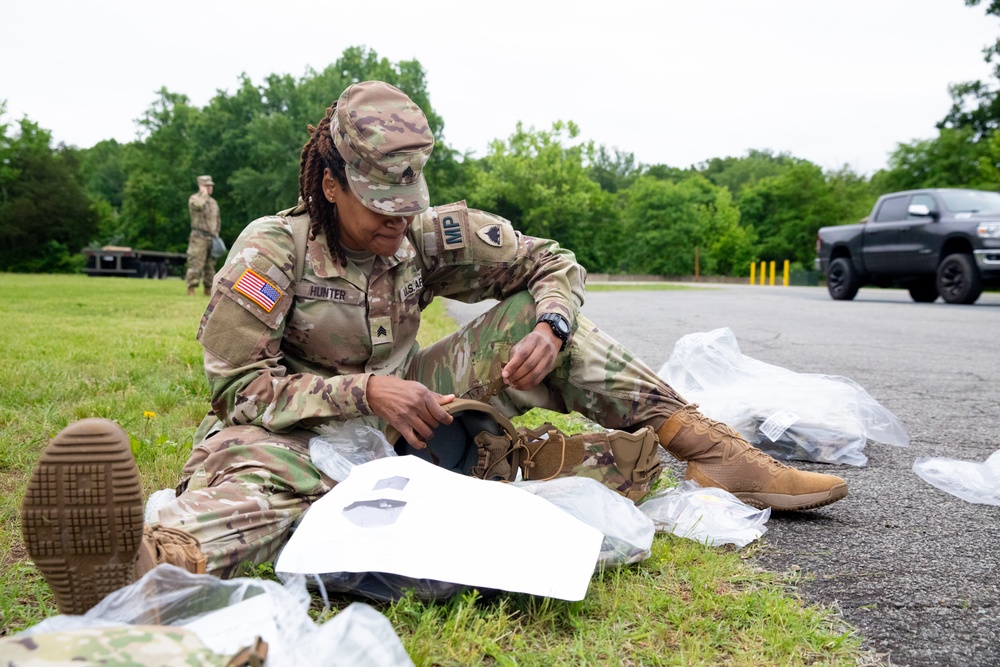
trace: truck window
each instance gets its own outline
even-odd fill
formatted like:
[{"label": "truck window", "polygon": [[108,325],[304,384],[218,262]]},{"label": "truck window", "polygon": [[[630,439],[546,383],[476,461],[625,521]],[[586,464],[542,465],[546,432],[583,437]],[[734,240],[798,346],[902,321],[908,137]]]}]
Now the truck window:
[{"label": "truck window", "polygon": [[946,209],[954,213],[971,213],[994,214],[1000,213],[1000,194],[993,192],[965,190],[942,191],[941,196]]},{"label": "truck window", "polygon": [[887,198],[883,201],[875,215],[873,223],[901,221],[907,219],[907,207],[909,196],[905,195],[903,196]]}]

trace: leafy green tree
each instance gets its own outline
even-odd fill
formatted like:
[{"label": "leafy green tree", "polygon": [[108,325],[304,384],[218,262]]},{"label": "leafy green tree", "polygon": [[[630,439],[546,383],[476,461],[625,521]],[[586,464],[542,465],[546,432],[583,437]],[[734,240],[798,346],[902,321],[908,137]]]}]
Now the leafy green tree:
[{"label": "leafy green tree", "polygon": [[[296,201],[299,153],[306,140],[307,110],[303,106],[298,84],[292,77],[271,75],[259,86],[244,75],[234,93],[219,92],[202,111],[192,132],[197,147],[194,157],[195,171],[211,175],[217,186],[213,195],[219,203],[222,216],[222,237],[232,241],[250,221],[294,205]],[[189,174],[192,192],[196,173]]]},{"label": "leafy green tree", "polygon": [[995,191],[1000,191],[1000,133],[993,133],[978,144],[982,151],[978,166],[980,175],[979,186],[983,189]]},{"label": "leafy green tree", "polygon": [[646,166],[641,168],[641,174],[655,179],[668,181],[676,183],[680,182],[691,176],[695,172],[690,169],[682,169],[662,164]]},{"label": "leafy green tree", "polygon": [[745,188],[739,202],[743,222],[753,227],[760,241],[758,248],[760,259],[770,261],[790,260],[799,262],[804,266],[811,266],[815,253],[815,240],[818,229],[822,226],[834,224],[839,218],[841,206],[835,199],[822,171],[817,165],[804,161],[789,167],[776,176],[765,178]]},{"label": "leafy green tree", "polygon": [[14,137],[7,137],[11,126],[4,119],[7,104],[6,100],[0,100],[0,206],[9,199],[9,186],[18,178],[20,171],[11,164],[14,151],[13,147]]},{"label": "leafy green tree", "polygon": [[87,193],[105,200],[115,209],[121,209],[127,177],[124,162],[125,146],[112,139],[100,141],[91,148],[80,151],[82,182]]},{"label": "leafy green tree", "polygon": [[936,125],[940,129],[961,129],[970,131],[976,141],[991,134],[1000,126],[1000,97],[995,82],[970,81],[949,85],[948,90],[952,100],[952,106],[945,117]]},{"label": "leafy green tree", "polygon": [[804,161],[787,153],[774,154],[771,150],[751,150],[743,157],[712,158],[699,165],[697,171],[718,187],[727,187],[735,199],[739,199],[744,188],[767,178],[778,176],[789,168]]},{"label": "leafy green tree", "polygon": [[612,271],[617,269],[619,252],[624,242],[614,197],[588,176],[588,160],[594,149],[591,143],[570,144],[579,137],[579,128],[571,122],[555,122],[551,131],[526,130],[519,122],[513,135],[505,142],[497,140],[491,144],[488,155],[483,159],[468,198],[470,205],[499,214],[512,222],[516,228],[528,235],[554,239],[575,253],[579,262],[591,271]]},{"label": "leafy green tree", "polygon": [[839,170],[826,173],[826,182],[829,189],[828,204],[830,208],[828,225],[834,225],[855,223],[870,213],[872,207],[877,198],[882,192],[875,189],[868,179],[856,173],[845,165]]},{"label": "leafy green tree", "polygon": [[74,259],[97,231],[97,216],[90,204],[80,181],[80,166],[76,152],[61,145],[56,149],[51,148],[51,133],[25,117],[19,121],[17,134],[8,134],[10,126],[3,122],[0,113],[0,237],[5,241],[0,247],[0,270],[23,272],[63,272],[80,268],[80,262]]},{"label": "leafy green tree", "polygon": [[642,166],[636,163],[634,154],[615,149],[609,150],[603,145],[592,151],[587,171],[590,178],[598,183],[605,192],[615,193],[630,186],[642,172]]},{"label": "leafy green tree", "polygon": [[[953,103],[951,108],[943,120],[938,123],[938,129],[965,129],[970,130],[974,141],[978,141],[994,132],[1000,125],[1000,100],[997,81],[1000,77],[1000,39],[983,49],[984,60],[993,67],[993,81],[971,81],[954,84],[948,87]],[[1000,0],[990,0],[986,5],[986,15],[1000,18]],[[981,0],[965,0],[965,4],[970,7],[981,5]]]},{"label": "leafy green tree", "polygon": [[138,122],[144,140],[128,145],[123,158],[128,177],[124,192],[122,209],[124,242],[138,248],[181,252],[185,250],[190,227],[187,205],[188,196],[194,191],[195,159],[198,149],[191,137],[200,110],[190,105],[186,95],[170,92],[164,88],[159,91],[158,98]]},{"label": "leafy green tree", "polygon": [[739,224],[740,215],[728,190],[715,186],[704,177],[695,174],[677,183],[643,175],[621,195],[626,203],[623,215],[626,236],[629,240],[626,263],[626,272],[660,275],[692,275],[695,271],[695,254],[697,248],[699,271],[705,274],[742,274],[756,257],[753,248],[753,231]]},{"label": "leafy green tree", "polygon": [[926,187],[983,187],[989,185],[984,181],[983,164],[986,159],[987,145],[975,139],[975,132],[970,126],[957,129],[941,129],[935,139],[919,140],[906,144],[899,144],[890,157],[888,169],[877,172],[872,178],[873,185],[879,193]]},{"label": "leafy green tree", "polygon": [[701,273],[734,276],[745,275],[750,264],[758,261],[757,240],[755,231],[750,227],[742,223],[740,211],[732,200],[732,196],[728,189],[719,189],[715,202],[703,208],[706,260],[701,268]]},{"label": "leafy green tree", "polygon": [[99,142],[92,147],[80,151],[81,176],[84,189],[98,216],[98,226],[97,235],[94,241],[101,245],[112,244],[121,244],[124,240],[124,232],[121,227],[121,211],[127,177],[124,160],[125,146],[112,139]]}]

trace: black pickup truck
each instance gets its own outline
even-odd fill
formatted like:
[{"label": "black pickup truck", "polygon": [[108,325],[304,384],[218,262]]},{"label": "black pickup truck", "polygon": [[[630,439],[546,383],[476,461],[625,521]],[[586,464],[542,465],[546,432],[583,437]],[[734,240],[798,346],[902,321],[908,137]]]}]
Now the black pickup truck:
[{"label": "black pickup truck", "polygon": [[816,268],[826,275],[829,293],[834,300],[852,300],[863,285],[907,287],[913,300],[919,302],[934,302],[939,295],[948,303],[973,304],[985,288],[1000,285],[1000,193],[965,189],[922,189],[882,195],[876,202],[870,215],[860,223],[822,228],[818,231]]}]

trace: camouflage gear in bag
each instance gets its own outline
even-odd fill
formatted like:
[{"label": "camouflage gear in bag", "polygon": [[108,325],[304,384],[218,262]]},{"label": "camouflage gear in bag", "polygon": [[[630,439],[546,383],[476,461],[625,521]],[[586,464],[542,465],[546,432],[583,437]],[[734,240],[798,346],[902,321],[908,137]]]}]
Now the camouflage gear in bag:
[{"label": "camouflage gear in bag", "polygon": [[651,491],[662,470],[658,452],[658,439],[651,427],[644,427],[633,433],[617,430],[567,435],[547,423],[536,429],[521,429],[519,446],[523,449],[521,464],[525,480],[543,480],[569,476],[590,477],[635,502]]},{"label": "camouflage gear in bag", "polygon": [[566,476],[578,476],[592,478],[633,501],[637,501],[651,491],[661,471],[657,437],[649,426],[632,433],[617,430],[567,435],[548,423],[536,429],[515,428],[509,420],[491,405],[471,400],[458,399],[442,407],[454,417],[453,423],[437,427],[426,448],[417,449],[402,439],[397,431],[390,429],[386,437],[400,455],[411,454],[458,473],[492,481],[515,481],[519,469],[524,480],[543,481]]}]

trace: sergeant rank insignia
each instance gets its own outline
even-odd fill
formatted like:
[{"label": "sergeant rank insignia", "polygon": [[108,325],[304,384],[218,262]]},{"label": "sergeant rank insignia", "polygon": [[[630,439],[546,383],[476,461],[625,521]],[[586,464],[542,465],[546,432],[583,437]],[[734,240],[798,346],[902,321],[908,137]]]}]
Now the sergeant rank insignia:
[{"label": "sergeant rank insignia", "polygon": [[477,234],[478,237],[488,244],[495,247],[502,247],[502,232],[500,224],[489,224],[478,229]]}]

